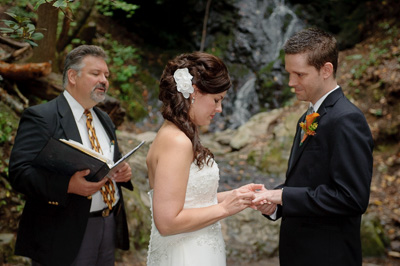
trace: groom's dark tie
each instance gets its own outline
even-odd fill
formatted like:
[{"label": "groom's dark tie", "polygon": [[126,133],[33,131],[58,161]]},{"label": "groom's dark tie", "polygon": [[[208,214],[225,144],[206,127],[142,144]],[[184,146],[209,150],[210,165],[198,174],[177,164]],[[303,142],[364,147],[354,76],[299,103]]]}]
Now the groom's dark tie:
[{"label": "groom's dark tie", "polygon": [[313,106],[310,106],[307,110],[306,116],[307,115],[311,114],[315,112]]},{"label": "groom's dark tie", "polygon": [[[306,116],[307,116],[315,112],[313,106],[310,106],[307,110]],[[304,131],[302,129],[301,132],[301,136],[300,141],[302,140],[304,135]],[[305,118],[303,122],[306,123],[306,119]]]}]

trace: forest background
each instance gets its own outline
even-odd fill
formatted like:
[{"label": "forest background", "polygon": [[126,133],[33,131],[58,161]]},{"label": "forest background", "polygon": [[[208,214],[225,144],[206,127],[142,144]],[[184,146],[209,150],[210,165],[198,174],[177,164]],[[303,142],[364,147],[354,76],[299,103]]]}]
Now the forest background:
[{"label": "forest background", "polygon": [[[224,107],[224,112],[213,126],[202,129],[207,137],[222,146],[236,159],[228,160],[216,151],[216,155],[229,166],[242,163],[235,171],[238,177],[233,181],[222,179],[223,188],[237,186],[242,182],[253,182],[257,178],[242,173],[254,170],[261,176],[271,176],[270,186],[282,179],[287,161],[287,154],[275,151],[291,144],[290,136],[275,149],[258,148],[276,139],[273,128],[285,123],[287,117],[276,116],[259,138],[244,145],[221,140],[221,133],[240,132],[247,123],[262,113],[272,114],[281,110],[297,114],[295,110],[304,107],[294,100],[291,88],[287,86],[287,76],[284,70],[281,46],[290,33],[305,27],[316,26],[333,33],[338,39],[341,51],[338,79],[346,94],[365,114],[374,137],[374,172],[370,203],[367,214],[373,214],[368,222],[372,237],[369,250],[364,250],[365,264],[400,265],[400,199],[398,191],[400,186],[400,31],[398,18],[400,3],[396,0],[381,1],[351,0],[319,1],[235,0],[208,1],[180,0],[150,0],[124,1],[116,0],[54,1],[0,0],[0,137],[0,264],[13,265],[28,263],[11,255],[19,218],[24,204],[24,197],[12,190],[7,180],[9,156],[18,125],[19,117],[25,108],[50,100],[62,92],[60,75],[65,55],[80,43],[102,45],[109,57],[108,64],[111,72],[109,98],[99,106],[109,113],[121,133],[120,137],[156,131],[162,121],[158,109],[158,80],[167,61],[180,53],[200,50],[215,54],[226,62],[233,78],[233,87],[228,97],[231,103]],[[136,265],[141,265],[148,242],[147,214],[142,217],[132,217],[134,229],[131,238],[133,250],[128,255],[121,253],[118,257],[121,262],[137,257]],[[279,16],[280,26],[260,29],[258,23],[271,22],[274,16]],[[263,259],[261,255],[251,257],[252,265]],[[265,50],[275,50],[275,55],[263,57]],[[249,16],[248,25],[240,24],[245,16]],[[278,251],[272,250],[267,256],[276,257]],[[271,164],[279,165],[278,169],[272,169]],[[140,194],[133,198],[141,202]],[[249,38],[249,32],[258,37]],[[136,213],[142,207],[135,206]],[[263,43],[259,37],[265,35]],[[146,176],[144,169],[140,175]]]}]

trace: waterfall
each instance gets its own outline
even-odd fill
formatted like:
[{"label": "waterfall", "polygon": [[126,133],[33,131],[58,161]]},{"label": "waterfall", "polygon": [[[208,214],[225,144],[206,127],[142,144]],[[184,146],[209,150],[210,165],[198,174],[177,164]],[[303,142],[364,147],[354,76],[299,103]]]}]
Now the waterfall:
[{"label": "waterfall", "polygon": [[304,28],[304,24],[283,0],[237,0],[234,5],[238,10],[240,18],[234,31],[234,40],[232,41],[228,52],[228,62],[236,64],[241,64],[248,67],[248,75],[245,75],[245,80],[235,80],[238,78],[231,74],[232,79],[237,81],[237,87],[227,93],[230,101],[225,102],[224,108],[225,128],[236,128],[246,122],[251,116],[260,111],[261,108],[257,94],[257,90],[262,90],[266,88],[260,88],[257,82],[257,72],[264,67],[274,61],[274,64],[271,71],[274,72],[274,80],[279,83],[282,79],[281,75],[283,67],[277,59],[284,44],[288,38],[296,32]]},{"label": "waterfall", "polygon": [[[229,14],[218,12],[211,12],[208,39],[213,40],[215,32],[221,31],[221,27],[231,28],[227,45],[223,47],[224,52],[222,58],[227,65],[234,85],[228,92],[226,98],[223,102],[223,113],[215,115],[214,122],[209,126],[209,131],[218,131],[230,128],[235,129],[249,120],[252,116],[265,108],[269,109],[280,104],[271,104],[261,103],[258,94],[267,90],[263,84],[266,79],[280,85],[284,84],[283,77],[284,67],[278,58],[283,45],[290,36],[304,27],[303,23],[283,0],[225,0],[223,5]],[[159,113],[160,101],[152,106],[149,118],[136,123],[144,128],[148,125],[159,126],[163,119]],[[260,71],[272,64],[272,68],[268,68],[269,77],[263,76]],[[231,21],[224,16],[235,17],[234,24],[226,25]],[[279,89],[271,93],[280,94]]]},{"label": "waterfall", "polygon": [[[262,20],[262,29],[271,42],[270,46],[271,50],[269,51],[270,59],[275,60],[279,55],[279,53],[287,39],[293,34],[303,28],[302,23],[293,11],[289,7],[284,4],[284,0],[273,0],[275,7],[271,15],[266,19]],[[275,30],[280,28],[280,31]],[[263,1],[266,2],[271,2],[269,1]]]},{"label": "waterfall", "polygon": [[237,29],[234,30],[235,39],[233,41],[229,52],[231,61],[244,64],[256,71],[274,60],[279,56],[279,52],[287,39],[296,32],[303,28],[304,24],[283,0],[238,0],[235,5],[241,17],[237,24]]}]

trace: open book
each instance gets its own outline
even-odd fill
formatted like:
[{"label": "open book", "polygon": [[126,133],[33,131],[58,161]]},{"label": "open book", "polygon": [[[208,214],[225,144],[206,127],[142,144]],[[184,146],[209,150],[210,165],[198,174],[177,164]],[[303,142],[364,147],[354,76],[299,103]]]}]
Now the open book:
[{"label": "open book", "polygon": [[33,161],[33,164],[61,174],[72,176],[77,171],[88,169],[90,169],[90,173],[85,178],[89,181],[96,182],[107,176],[110,176],[121,168],[123,162],[127,160],[130,156],[142,146],[145,142],[143,141],[138,145],[122,157],[121,159],[114,163],[101,154],[93,150],[86,147],[80,143],[72,140],[58,139],[50,138],[48,142]]}]

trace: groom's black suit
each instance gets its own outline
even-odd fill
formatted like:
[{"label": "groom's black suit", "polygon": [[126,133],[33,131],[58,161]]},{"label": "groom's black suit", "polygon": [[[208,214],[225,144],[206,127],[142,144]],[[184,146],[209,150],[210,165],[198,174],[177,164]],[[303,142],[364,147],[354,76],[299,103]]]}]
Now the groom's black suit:
[{"label": "groom's black suit", "polygon": [[[20,223],[15,250],[15,254],[29,257],[43,265],[70,265],[76,257],[81,244],[89,216],[91,201],[85,197],[67,193],[70,177],[33,166],[32,161],[51,137],[58,139],[70,139],[81,142],[80,135],[76,123],[69,105],[63,94],[55,99],[47,103],[28,108],[22,115],[15,142],[10,159],[9,174],[10,181],[14,189],[26,195],[26,203]],[[128,230],[120,182],[118,184],[120,196],[119,207],[115,212],[117,231],[117,247],[123,249],[129,249]],[[117,143],[114,124],[106,113],[94,107],[94,109],[110,139]],[[114,155],[114,162],[122,156],[116,143]],[[131,182],[121,184],[126,188],[133,189]]]},{"label": "groom's black suit", "polygon": [[[320,116],[317,120],[318,126],[315,136],[308,136],[304,143],[300,146],[300,129],[298,125],[291,153],[285,183],[280,187],[284,188],[282,197],[283,206],[278,205],[277,218],[282,217],[280,233],[279,253],[281,266],[337,266],[341,265],[350,266],[354,265],[361,266],[362,262],[360,236],[360,226],[361,216],[365,211],[368,205],[372,172],[372,159],[373,142],[369,127],[362,112],[347,99],[340,88],[331,93],[324,101],[318,110]],[[299,121],[304,121],[305,113]]]}]

